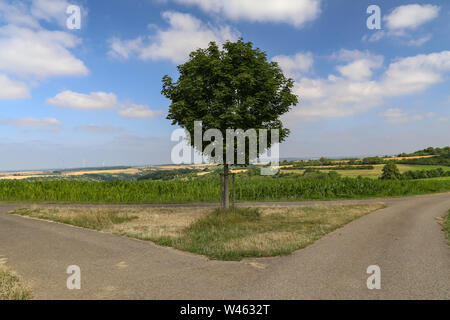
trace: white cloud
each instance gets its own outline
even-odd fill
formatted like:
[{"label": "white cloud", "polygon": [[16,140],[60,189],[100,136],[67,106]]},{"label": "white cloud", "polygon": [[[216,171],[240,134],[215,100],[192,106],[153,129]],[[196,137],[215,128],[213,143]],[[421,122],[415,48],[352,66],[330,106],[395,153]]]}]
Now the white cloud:
[{"label": "white cloud", "polygon": [[347,58],[348,62],[347,67],[337,68],[343,76],[329,75],[327,79],[322,78],[314,79],[303,77],[298,78],[294,88],[300,99],[299,105],[293,109],[287,117],[288,122],[297,119],[312,120],[325,117],[341,117],[350,116],[383,105],[386,98],[414,94],[424,91],[434,84],[441,82],[445,73],[450,71],[450,51],[441,52],[398,59],[391,63],[378,79],[374,77],[370,68],[363,68],[362,72],[354,69],[355,75],[351,72],[357,61],[372,60],[377,62],[376,67],[380,67],[381,58],[362,52],[342,51],[334,56],[341,58]]},{"label": "white cloud", "polygon": [[6,75],[0,74],[0,99],[18,99],[27,98],[30,96],[28,87],[25,83],[14,81],[12,80],[8,77]]},{"label": "white cloud", "polygon": [[285,74],[290,77],[297,77],[301,74],[309,72],[313,66],[314,60],[312,53],[308,52],[309,53],[298,53],[293,56],[278,55],[272,58],[272,61],[277,62]]},{"label": "white cloud", "polygon": [[287,23],[295,26],[300,27],[307,22],[315,20],[321,14],[320,0],[230,0],[175,0],[176,2],[189,5],[196,5],[204,11],[208,13],[215,13],[233,20],[244,20],[254,22],[266,22]]},{"label": "white cloud", "polygon": [[32,16],[38,19],[44,20],[48,22],[56,22],[61,26],[65,26],[67,18],[66,11],[67,7],[72,4],[65,0],[33,0],[32,2],[30,11]]},{"label": "white cloud", "polygon": [[60,31],[37,30],[9,25],[8,25],[0,28],[0,69],[6,72],[22,76],[34,76],[40,78],[55,76],[86,75],[88,70],[82,61],[76,58],[67,50],[76,46],[79,42],[78,38],[68,33]]},{"label": "white cloud", "polygon": [[[47,99],[47,103],[55,107],[68,108],[91,111],[100,110],[109,110],[113,109],[118,110],[119,117],[131,119],[151,119],[163,114],[165,113],[160,110],[152,110],[148,105],[138,105],[128,101],[119,107],[117,96],[113,93],[97,92],[93,92],[89,94],[84,94],[66,90],[56,95],[55,97]],[[76,129],[87,131],[99,131],[98,129],[105,130],[109,128],[99,128],[96,126],[83,126]]]},{"label": "white cloud", "polygon": [[122,40],[115,37],[111,39],[110,38],[109,43],[111,48],[108,53],[111,57],[115,58],[128,59],[130,55],[142,49],[143,47],[142,37],[138,37],[137,39],[131,40]]},{"label": "white cloud", "polygon": [[340,65],[336,67],[339,72],[346,78],[356,81],[360,81],[368,79],[372,76],[374,70],[380,68],[383,64],[384,59],[383,56],[373,55],[368,52],[363,52],[356,50],[342,50],[333,56],[339,60],[347,62],[347,65]]},{"label": "white cloud", "polygon": [[124,118],[141,119],[145,119],[154,118],[158,116],[163,114],[163,111],[157,110],[151,110],[149,106],[144,105],[140,105],[132,104],[129,106],[125,106],[119,111],[119,115]]},{"label": "white cloud", "polygon": [[109,55],[114,57],[127,58],[136,53],[141,60],[160,60],[167,59],[175,63],[180,63],[186,60],[191,52],[199,48],[204,48],[212,41],[219,43],[223,43],[227,40],[236,40],[238,37],[238,33],[228,26],[216,27],[206,24],[189,14],[167,11],[162,14],[163,18],[168,22],[169,26],[167,29],[163,29],[157,28],[156,34],[147,37],[148,43],[143,43],[142,37],[132,40],[123,40],[116,38],[109,40],[110,44],[110,48]]},{"label": "white cloud", "polygon": [[382,39],[386,36],[386,34],[385,32],[381,30],[382,31],[378,31],[371,33],[373,34],[368,35],[364,35],[362,39],[364,41],[374,42],[378,41]]},{"label": "white cloud", "polygon": [[390,108],[380,114],[385,118],[385,122],[395,124],[413,122],[422,120],[427,118],[431,118],[436,116],[434,113],[420,114],[415,113],[402,110],[403,109],[395,108]]},{"label": "white cloud", "polygon": [[421,46],[430,40],[432,37],[431,35],[427,35],[417,39],[409,39],[411,40],[407,41],[407,45],[412,46],[417,46],[417,47]]},{"label": "white cloud", "polygon": [[64,123],[56,119],[52,118],[36,119],[38,118],[26,117],[28,118],[10,119],[1,119],[0,122],[2,124],[12,126],[18,128],[25,129],[29,129],[48,128],[54,130],[59,130]]},{"label": "white cloud", "polygon": [[[0,73],[4,74],[1,81],[8,84],[8,88],[2,88],[1,100],[4,95],[7,99],[11,94],[4,93],[14,91],[17,98],[29,97],[27,85],[31,83],[35,86],[40,80],[50,77],[59,76],[74,76],[87,75],[89,71],[82,61],[76,58],[70,51],[82,42],[79,38],[65,31],[49,30],[42,27],[39,21],[44,20],[51,24],[67,18],[65,11],[68,4],[66,0],[35,0],[26,2],[8,2],[0,1]],[[13,78],[23,81],[24,83],[6,81]]]},{"label": "white cloud", "polygon": [[417,36],[417,32],[411,34],[410,32],[429,22],[438,17],[440,9],[440,7],[438,6],[426,4],[427,5],[411,4],[409,5],[404,5],[394,8],[389,14],[384,17],[384,21],[387,31],[378,31],[371,34],[363,36],[363,41],[375,42],[385,38],[393,39],[398,43],[408,46],[421,46],[431,39],[431,35],[427,35]]},{"label": "white cloud", "polygon": [[89,133],[104,134],[108,134],[122,132],[124,129],[120,127],[116,127],[108,125],[96,125],[90,124],[92,125],[77,126],[75,129],[79,131],[83,131]]},{"label": "white cloud", "polygon": [[397,7],[388,15],[384,17],[386,24],[388,29],[392,31],[403,31],[407,29],[413,30],[426,23],[434,19],[438,16],[440,8],[437,6],[426,4],[427,5],[411,4],[409,5],[404,5]]},{"label": "white cloud", "polygon": [[384,78],[381,84],[386,95],[391,95],[393,96],[414,93],[422,91],[426,89],[432,85],[442,81],[442,77],[444,73],[450,71],[450,51],[441,51],[443,52],[425,55],[425,54],[404,58],[391,63],[384,75]]},{"label": "white cloud", "polygon": [[47,103],[54,106],[58,107],[67,108],[71,108],[83,110],[101,110],[112,109],[117,106],[117,99],[116,95],[112,93],[98,92],[93,92],[88,95],[74,92],[69,90],[62,92],[58,94],[53,98],[47,99]]},{"label": "white cloud", "polygon": [[39,23],[36,18],[32,16],[27,12],[28,8],[26,4],[19,2],[15,2],[14,4],[10,4],[5,2],[0,2],[0,20],[8,24],[33,28],[38,28],[40,27]]}]

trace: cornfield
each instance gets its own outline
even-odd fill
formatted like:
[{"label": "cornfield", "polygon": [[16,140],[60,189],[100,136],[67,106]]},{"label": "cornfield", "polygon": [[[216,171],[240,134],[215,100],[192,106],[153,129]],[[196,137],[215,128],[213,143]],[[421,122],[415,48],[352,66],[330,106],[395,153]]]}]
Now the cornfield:
[{"label": "cornfield", "polygon": [[[15,202],[59,202],[82,203],[150,203],[219,202],[219,181],[214,179],[193,179],[186,181],[177,180],[165,181],[107,181],[103,182],[75,181],[0,181],[0,201]],[[277,178],[256,176],[257,177],[239,177],[236,182],[236,201],[276,201],[349,199],[353,198],[401,196],[428,193],[450,191],[450,179],[438,180],[406,180],[392,181],[363,178],[339,178],[329,179],[290,177]]]}]

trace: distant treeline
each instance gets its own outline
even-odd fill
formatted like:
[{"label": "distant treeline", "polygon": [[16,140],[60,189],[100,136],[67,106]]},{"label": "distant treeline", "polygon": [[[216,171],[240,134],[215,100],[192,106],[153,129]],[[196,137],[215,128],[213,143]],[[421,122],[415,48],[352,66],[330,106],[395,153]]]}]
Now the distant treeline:
[{"label": "distant treeline", "polygon": [[[315,167],[312,169],[321,170],[370,170],[374,169],[374,166],[370,165],[348,165],[342,166],[344,165],[340,165],[336,166],[329,167],[325,166],[319,167]],[[286,167],[282,169],[285,170],[296,170],[307,169],[311,169],[311,167],[307,167],[303,165],[295,165],[292,167]]]},{"label": "distant treeline", "polygon": [[438,169],[428,170],[424,170],[408,171],[404,172],[401,176],[402,179],[424,179],[429,178],[446,177],[450,177],[450,171],[445,171],[441,168],[436,168]]},{"label": "distant treeline", "polygon": [[435,165],[450,166],[450,153],[446,154],[445,154],[433,157],[425,158],[409,159],[401,160],[397,160],[396,163],[401,164],[422,165]]},{"label": "distant treeline", "polygon": [[142,176],[137,179],[138,181],[149,180],[161,180],[165,181],[167,180],[171,180],[175,178],[180,177],[188,174],[201,172],[199,170],[189,169],[183,168],[185,169],[164,170],[154,171],[149,173]]},{"label": "distant treeline", "polygon": [[54,174],[57,174],[65,172],[85,171],[97,171],[116,170],[122,170],[131,168],[133,167],[127,166],[113,166],[111,167],[96,167],[80,168],[60,169],[50,171]]},{"label": "distant treeline", "polygon": [[448,146],[447,146],[443,148],[435,148],[431,147],[421,150],[417,151],[413,153],[402,153],[397,156],[399,157],[406,157],[419,156],[438,155],[446,155],[450,154],[450,147]]},{"label": "distant treeline", "polygon": [[[426,149],[407,154],[407,153],[398,154],[398,157],[429,156],[431,155],[435,157],[411,159],[401,159],[397,160],[387,159],[387,156],[383,157],[373,156],[375,157],[368,157],[361,159],[347,159],[346,161],[342,160],[334,160],[323,157],[317,160],[287,161],[281,162],[281,165],[294,165],[295,169],[300,169],[309,166],[326,166],[335,165],[343,167],[348,166],[356,166],[372,165],[385,164],[391,161],[393,161],[398,164],[427,165],[439,165],[450,166],[450,147],[441,148],[436,148],[430,147]],[[347,170],[345,169],[335,169],[338,170]],[[357,167],[352,168],[357,169]]]}]

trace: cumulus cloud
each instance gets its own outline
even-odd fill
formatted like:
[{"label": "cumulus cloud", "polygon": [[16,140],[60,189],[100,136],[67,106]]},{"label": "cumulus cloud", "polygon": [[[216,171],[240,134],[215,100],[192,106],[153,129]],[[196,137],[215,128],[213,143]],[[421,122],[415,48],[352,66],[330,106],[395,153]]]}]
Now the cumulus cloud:
[{"label": "cumulus cloud", "polygon": [[158,116],[163,114],[163,111],[159,110],[151,110],[149,106],[144,105],[140,105],[132,104],[129,106],[123,106],[121,110],[120,109],[119,114],[122,118],[141,119],[145,119],[154,118]]},{"label": "cumulus cloud", "polygon": [[40,26],[38,20],[29,13],[27,4],[21,2],[17,2],[13,4],[8,3],[1,1],[0,4],[0,20],[7,24],[29,27],[34,28],[39,28]]},{"label": "cumulus cloud", "polygon": [[119,38],[115,37],[109,40],[110,48],[111,48],[108,53],[111,57],[115,58],[124,59],[128,59],[133,53],[141,51],[143,47],[142,37],[138,37],[137,39],[131,40],[122,40]]},{"label": "cumulus cloud", "polygon": [[[56,95],[55,97],[47,99],[48,104],[56,107],[67,108],[90,111],[101,110],[118,110],[119,117],[131,119],[151,119],[163,114],[165,113],[160,110],[152,110],[148,105],[139,105],[127,102],[120,106],[117,97],[114,93],[98,92],[93,92],[88,94],[79,93],[67,90]],[[90,126],[86,126],[77,128],[86,131],[94,131],[100,128]]]},{"label": "cumulus cloud", "polygon": [[74,57],[68,49],[75,47],[80,41],[78,38],[68,33],[60,31],[50,31],[42,29],[37,30],[9,25],[8,25],[0,28],[0,69],[5,72],[18,75],[23,77],[30,76],[41,78],[56,76],[71,76],[86,75],[88,70],[82,61]]},{"label": "cumulus cloud", "polygon": [[[374,77],[371,66],[381,67],[382,58],[370,54],[366,52],[341,52],[335,55],[340,58],[347,57],[348,64],[336,67],[341,76],[330,74],[327,78],[312,79],[307,77],[301,77],[297,79],[294,89],[300,98],[300,104],[292,110],[287,120],[301,119],[310,120],[329,117],[341,117],[350,116],[383,105],[386,98],[413,94],[424,91],[433,85],[442,81],[445,73],[450,71],[450,51],[441,52],[398,59],[390,63],[386,70],[378,77]],[[355,66],[367,60],[366,67],[361,71],[357,71]],[[354,75],[350,74],[352,69],[356,70]]]},{"label": "cumulus cloud", "polygon": [[[64,0],[36,0],[31,2],[0,2],[0,72],[11,78],[22,78],[24,84],[34,83],[45,78],[57,76],[80,76],[88,74],[88,69],[83,62],[75,57],[70,51],[81,43],[80,39],[67,31],[51,30],[42,27],[40,22],[45,21],[52,24],[59,23],[56,19],[66,19],[65,9],[67,8],[68,2]],[[21,98],[29,95],[22,94],[25,90],[22,85],[22,93],[17,95]]]},{"label": "cumulus cloud", "polygon": [[340,74],[344,77],[348,79],[356,81],[360,81],[368,79],[372,76],[374,70],[380,68],[383,64],[384,59],[383,56],[377,55],[373,55],[368,52],[363,52],[356,50],[342,50],[333,56],[339,60],[348,63],[344,65],[340,65],[336,67]]},{"label": "cumulus cloud", "polygon": [[384,17],[385,22],[388,29],[392,31],[403,31],[408,29],[413,30],[426,23],[434,19],[438,16],[440,10],[439,6],[431,5],[427,4],[425,5],[413,4],[408,5],[404,5],[397,7],[388,15]]},{"label": "cumulus cloud", "polygon": [[181,63],[187,59],[191,51],[205,47],[212,41],[219,43],[223,43],[227,40],[236,40],[239,34],[229,26],[214,27],[203,22],[189,14],[185,14],[177,12],[168,11],[161,14],[170,26],[166,29],[157,28],[156,33],[150,36],[146,37],[145,41],[141,37],[131,40],[122,40],[118,38],[113,38],[109,40],[110,45],[109,56],[126,59],[134,54],[143,60],[154,60],[154,61],[166,59],[176,63]]},{"label": "cumulus cloud", "polygon": [[12,80],[8,77],[6,75],[0,74],[0,99],[18,99],[27,98],[30,96],[28,86],[24,83]]},{"label": "cumulus cloud", "polygon": [[65,0],[33,0],[31,6],[30,10],[32,16],[38,19],[44,20],[48,22],[56,22],[61,26],[65,26],[67,17],[66,12],[67,7],[72,4]]},{"label": "cumulus cloud", "polygon": [[26,117],[28,118],[11,119],[7,118],[4,119],[0,119],[0,124],[11,126],[18,128],[25,129],[34,129],[45,128],[53,130],[59,130],[64,123],[56,119],[52,118],[37,119],[39,118]]},{"label": "cumulus cloud", "polygon": [[270,0],[191,0],[174,0],[179,3],[189,5],[196,5],[204,11],[208,13],[215,13],[233,20],[242,20],[254,22],[264,22],[287,23],[297,27],[301,27],[307,22],[317,19],[321,12],[320,4],[321,0],[278,0],[276,1]]},{"label": "cumulus cloud", "polygon": [[450,71],[450,51],[443,51],[438,53],[424,54],[400,59],[390,64],[384,75],[384,78],[381,84],[386,95],[400,95],[423,91],[432,85],[442,81],[443,79],[443,74]]},{"label": "cumulus cloud", "polygon": [[[423,5],[415,4],[397,6],[387,15],[383,19],[386,27],[386,31],[381,30],[365,36],[363,38],[364,41],[375,42],[385,38],[393,38],[399,43],[409,46],[421,46],[431,39],[431,35],[422,35],[417,37],[417,29],[423,25],[433,20],[439,16],[440,6],[431,5],[427,4]],[[414,35],[409,31],[415,31]]]},{"label": "cumulus cloud", "polygon": [[314,63],[314,59],[312,53],[308,52],[309,53],[298,53],[293,56],[279,55],[272,58],[272,61],[277,62],[280,67],[287,76],[291,77],[297,77],[302,74],[309,72],[312,68]]},{"label": "cumulus cloud", "polygon": [[94,92],[87,94],[78,93],[68,90],[66,90],[56,95],[55,97],[47,99],[47,103],[56,107],[69,108],[84,110],[103,110],[112,109],[117,106],[117,99],[116,95],[112,93],[98,92]]}]

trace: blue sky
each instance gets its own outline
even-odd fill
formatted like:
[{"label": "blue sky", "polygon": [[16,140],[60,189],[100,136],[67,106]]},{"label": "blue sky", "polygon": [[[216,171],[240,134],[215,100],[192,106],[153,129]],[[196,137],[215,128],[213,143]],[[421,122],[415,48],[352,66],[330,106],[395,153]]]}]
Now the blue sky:
[{"label": "blue sky", "polygon": [[[186,60],[188,53],[212,40],[221,42],[242,37],[268,53],[296,83],[295,90],[301,102],[282,118],[292,132],[288,140],[280,146],[281,157],[351,156],[393,154],[434,146],[449,145],[450,99],[450,2],[440,1],[263,0],[107,0],[49,0],[15,1],[0,0],[0,155],[0,170],[5,170],[170,163],[171,140],[170,135],[175,128],[165,119],[169,103],[160,93],[162,77],[166,74],[177,77],[176,66]],[[369,30],[366,25],[368,6],[373,4],[381,7],[381,30]],[[81,30],[68,30],[66,9],[70,4],[81,7]]]}]

